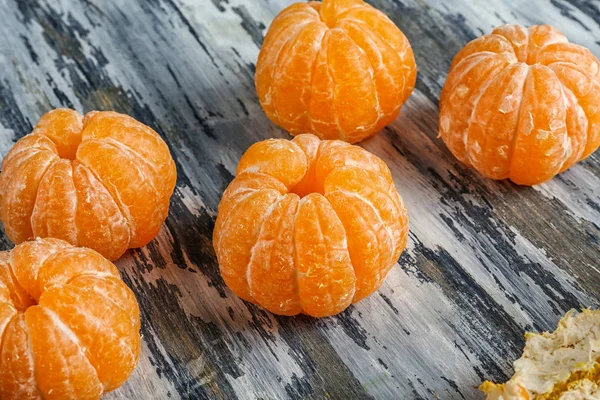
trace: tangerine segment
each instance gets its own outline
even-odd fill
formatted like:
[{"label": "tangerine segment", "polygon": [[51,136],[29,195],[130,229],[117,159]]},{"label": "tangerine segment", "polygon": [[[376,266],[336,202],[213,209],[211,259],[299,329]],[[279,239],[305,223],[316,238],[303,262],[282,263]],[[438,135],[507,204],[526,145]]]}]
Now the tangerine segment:
[{"label": "tangerine segment", "polygon": [[294,220],[298,210],[299,197],[294,194],[287,194],[278,201],[263,222],[256,243],[253,247],[247,275],[250,293],[253,299],[264,307],[282,315],[294,315],[300,313],[302,309],[298,292],[298,275],[295,267],[294,252]]},{"label": "tangerine segment", "polygon": [[73,179],[77,204],[75,215],[75,222],[77,227],[85,227],[77,230],[77,242],[80,246],[93,248],[110,260],[116,259],[125,252],[128,247],[132,245],[131,238],[133,234],[128,221],[122,213],[116,200],[90,169],[77,160],[73,164]]},{"label": "tangerine segment", "polygon": [[[276,120],[265,111],[268,117],[274,122],[288,131],[293,135],[298,133],[313,132],[321,139],[332,139],[341,138],[343,134],[340,127],[338,118],[334,103],[336,94],[334,90],[335,82],[330,72],[329,63],[329,49],[331,41],[331,33],[324,36],[318,53],[314,60],[310,88],[311,95],[307,110],[302,113],[310,122],[303,129],[290,126]],[[262,106],[263,100],[259,97]],[[268,102],[268,97],[264,102]]]},{"label": "tangerine segment", "polygon": [[364,2],[360,0],[338,0],[336,1],[324,1],[321,3],[315,2],[316,4],[320,4],[319,14],[322,21],[329,27],[335,27],[340,17],[340,15],[354,7],[360,7],[364,5]]},{"label": "tangerine segment", "polygon": [[530,69],[525,85],[517,128],[517,133],[513,147],[510,169],[510,176],[514,181],[527,184],[546,181],[559,172],[568,155],[568,147],[566,127],[566,111],[564,98],[562,94],[560,82],[552,71],[547,67],[539,65],[533,65]]},{"label": "tangerine segment", "polygon": [[[346,196],[355,196],[363,202],[377,212],[377,221],[369,221],[375,225],[382,223],[391,239],[391,258],[387,263],[384,257],[380,265],[383,269],[382,274],[383,278],[399,257],[406,245],[408,230],[408,219],[405,207],[394,186],[383,177],[371,171],[360,169],[356,167],[345,167],[334,170],[327,178],[325,184],[325,194],[328,199],[334,193],[340,193]],[[345,224],[355,222],[346,220],[340,217]]]},{"label": "tangerine segment", "polygon": [[40,299],[40,305],[54,312],[67,329],[76,336],[86,358],[93,367],[105,391],[109,391],[121,386],[131,373],[138,359],[140,336],[128,313],[115,305],[101,293],[95,291],[93,286],[94,282],[89,280],[85,286],[68,284],[61,287],[55,286],[45,292]]},{"label": "tangerine segment", "polygon": [[442,92],[440,102],[440,132],[447,145],[459,160],[469,165],[470,163],[465,149],[466,137],[473,113],[473,109],[481,98],[483,92],[495,76],[503,71],[514,59],[514,55],[507,53],[496,54],[484,52],[479,54],[474,54],[464,59],[456,68],[455,80],[452,80],[448,89]]},{"label": "tangerine segment", "polygon": [[328,32],[328,28],[316,19],[302,26],[294,36],[283,45],[275,61],[276,65],[271,80],[270,94],[273,110],[278,124],[288,126],[292,129],[299,130],[311,123],[308,111],[300,114],[296,111],[305,108],[310,102],[314,92],[306,88],[315,80],[313,73],[313,61],[321,50],[321,43]]},{"label": "tangerine segment", "polygon": [[407,39],[386,15],[362,1],[356,0],[325,0],[321,2],[296,3],[283,10],[274,20],[267,33],[258,58],[255,79],[257,92],[264,111],[271,120],[295,135],[311,131],[321,138],[346,140],[350,142],[360,141],[381,129],[396,118],[401,106],[411,93],[416,79],[416,68],[413,54]]},{"label": "tangerine segment", "polygon": [[83,117],[74,110],[58,109],[44,115],[32,133],[18,141],[3,160],[0,178],[0,215],[9,238],[17,244],[34,237],[57,237],[73,244],[91,247],[111,259],[116,259],[128,249],[145,245],[156,236],[168,213],[169,200],[175,186],[176,169],[166,144],[152,129],[127,116],[111,112],[92,112]]},{"label": "tangerine segment", "polygon": [[[400,105],[408,96],[407,94],[399,91],[389,90],[390,87],[406,86],[405,77],[403,73],[404,63],[397,51],[390,46],[379,36],[374,32],[370,30],[364,29],[365,24],[362,21],[346,18],[338,24],[346,33],[351,40],[356,44],[358,48],[362,49],[369,63],[373,69],[375,90],[377,94],[377,103],[376,107],[380,113],[387,116],[388,123],[394,119],[389,120],[392,114],[398,111]],[[398,83],[396,79],[402,79]]]},{"label": "tangerine segment", "polygon": [[293,142],[282,139],[270,139],[253,144],[244,154],[240,160],[236,172],[237,175],[247,172],[257,172],[266,174],[272,176],[285,185],[288,189],[296,185],[305,175],[308,167],[306,156],[300,147]]},{"label": "tangerine segment", "polygon": [[39,272],[47,259],[58,252],[63,251],[72,247],[66,242],[61,240],[50,238],[42,240],[37,240],[26,242],[14,248],[10,253],[10,261],[11,269],[20,287],[24,289],[31,297],[37,301],[41,294],[41,289],[38,278]]},{"label": "tangerine segment", "polygon": [[[246,199],[252,194],[258,191],[275,191],[280,194],[284,194],[288,191],[285,186],[275,178],[265,174],[260,173],[246,172],[238,176],[227,188],[224,193],[218,206],[219,213],[228,216],[232,210],[237,207],[239,202]],[[220,233],[223,229],[223,225],[227,220],[227,218],[217,218],[213,235],[213,242],[216,246],[220,241]]]},{"label": "tangerine segment", "polygon": [[[371,186],[381,186],[375,174],[349,167],[337,169],[328,176],[325,190],[327,199],[337,214],[344,227],[347,237],[349,253],[356,277],[356,292],[353,300],[358,301],[365,297],[381,285],[387,271],[381,268],[382,265],[393,265],[394,243],[390,228],[381,218],[379,210],[368,197],[371,193],[379,197],[386,197],[372,192]],[[351,186],[358,186],[359,191],[352,190]],[[383,186],[387,188],[386,181]]]},{"label": "tangerine segment", "polygon": [[253,298],[250,292],[247,274],[249,264],[251,260],[252,251],[257,241],[263,221],[281,195],[274,190],[255,191],[244,197],[235,204],[229,212],[219,231],[228,232],[217,236],[216,251],[221,273],[227,285],[239,296],[251,302]]},{"label": "tangerine segment", "polygon": [[[106,301],[127,314],[136,332],[139,332],[140,326],[140,310],[135,296],[129,287],[122,282],[120,278],[111,276],[101,277],[97,274],[80,275],[68,282],[70,286],[81,288],[92,288],[94,292],[98,294]],[[136,335],[132,340],[136,339],[140,335]]]},{"label": "tangerine segment", "polygon": [[[261,104],[267,115],[271,115],[275,123],[279,124],[279,120],[272,101],[272,96],[271,85],[279,65],[278,60],[282,52],[283,47],[289,44],[292,39],[298,36],[299,32],[309,23],[319,20],[319,14],[310,3],[296,3],[283,10],[272,23],[269,30],[278,31],[279,35],[266,35],[260,52],[258,58],[255,76],[256,89],[259,97],[268,100]],[[306,70],[311,71],[312,67]]]},{"label": "tangerine segment", "polygon": [[25,321],[24,314],[19,313],[9,322],[4,332],[1,344],[0,355],[0,397],[4,400],[42,400],[42,395],[38,388],[36,379],[34,375],[34,362],[29,343],[28,329]]},{"label": "tangerine segment", "polygon": [[11,179],[14,172],[20,168],[30,157],[39,152],[44,152],[46,151],[57,155],[57,149],[54,143],[48,138],[41,135],[29,134],[20,139],[11,148],[2,161],[2,171],[12,172],[6,176],[2,174],[0,181],[4,182]]},{"label": "tangerine segment", "polygon": [[576,109],[578,117],[577,127],[568,130],[569,135],[573,149],[572,154],[576,160],[569,160],[571,165],[575,162],[590,155],[597,149],[600,144],[600,79],[591,76],[580,66],[573,65],[573,63],[557,62],[549,65],[560,81],[563,86],[563,91],[570,100],[571,107]]},{"label": "tangerine segment", "polygon": [[527,29],[516,25],[507,25],[495,29],[491,35],[485,35],[466,45],[455,57],[442,92],[440,103],[440,135],[452,153],[462,162],[473,167],[486,176],[495,179],[510,179],[519,184],[532,185],[540,183],[567,169],[596,150],[600,144],[600,98],[598,94],[600,82],[600,63],[587,48],[569,43],[561,32],[551,26],[534,26]]},{"label": "tangerine segment", "polygon": [[548,46],[558,43],[564,43],[568,41],[565,35],[557,29],[548,25],[536,25],[528,28],[527,60],[527,64],[533,64],[537,62],[536,59],[539,52]]},{"label": "tangerine segment", "polygon": [[38,195],[31,219],[32,230],[40,237],[55,237],[73,243],[78,243],[83,246],[92,247],[101,252],[108,258],[115,259],[125,252],[130,241],[130,230],[129,225],[112,196],[87,167],[77,160],[73,161],[62,159],[54,163],[46,173],[39,186]]},{"label": "tangerine segment", "polygon": [[293,188],[294,193],[295,193],[301,197],[314,192],[322,193],[322,188],[318,187],[316,175],[316,160],[319,155],[321,142],[315,135],[297,135],[292,141],[300,147],[306,156],[308,165],[308,168],[301,181],[296,184]]},{"label": "tangerine segment", "polygon": [[451,70],[459,63],[470,55],[477,54],[484,52],[497,53],[495,54],[507,53],[511,53],[514,48],[512,43],[504,36],[497,34],[490,34],[474,39],[462,48],[455,56],[450,67]]},{"label": "tangerine segment", "polygon": [[[18,141],[9,151],[2,161],[2,173],[0,173],[0,219],[4,220],[11,217],[10,208],[16,201],[6,194],[13,182],[15,175],[19,175],[21,170],[26,167],[27,163],[33,160],[37,156],[39,161],[39,157],[52,157],[56,152],[56,147],[51,140],[43,136],[33,135],[27,135]],[[17,218],[13,217],[16,221],[17,226],[12,228],[5,223],[5,232],[16,237],[16,235],[23,236],[30,235],[25,222],[19,218],[20,213]],[[17,203],[22,209],[23,203]]]},{"label": "tangerine segment", "polygon": [[351,166],[373,172],[387,180],[391,185],[393,182],[391,173],[384,161],[360,147],[350,145],[341,141],[322,141],[319,150],[319,156],[315,161],[314,165],[316,178],[320,188],[322,188],[328,175],[335,169],[347,166]]},{"label": "tangerine segment", "polygon": [[491,79],[491,82],[483,92],[473,111],[466,135],[467,140],[466,149],[469,163],[486,175],[495,179],[504,179],[510,176],[509,172],[515,132],[515,127],[519,118],[519,111],[525,83],[529,71],[526,64],[510,64],[500,73]]},{"label": "tangerine segment", "polygon": [[[158,199],[154,194],[159,192],[158,184],[142,165],[140,157],[124,146],[110,141],[101,141],[97,139],[89,139],[82,143],[77,152],[78,160],[90,170],[94,171],[120,207],[124,218],[128,219],[130,229],[135,233],[132,237],[131,246],[138,247],[147,244],[159,231],[163,221],[162,217],[167,211],[165,205],[160,203]],[[139,201],[139,199],[146,199],[146,201]]]},{"label": "tangerine segment", "polygon": [[[528,29],[519,25],[506,24],[496,28],[492,31],[492,35],[498,35],[507,39],[513,48],[513,52],[519,62],[527,63],[528,59],[529,39],[529,34]],[[485,35],[481,38],[487,39],[490,35]]]},{"label": "tangerine segment", "polygon": [[317,193],[312,193],[303,198],[299,203],[294,226],[295,246],[295,261],[298,277],[298,293],[303,310],[308,314],[317,317],[321,317],[336,314],[342,311],[351,304],[355,290],[356,277],[353,271],[353,266],[349,256],[345,230],[334,209],[324,196]]},{"label": "tangerine segment", "polygon": [[[556,63],[550,67],[555,73],[563,85],[563,92],[566,102],[566,126],[568,138],[571,148],[571,152],[568,159],[564,162],[559,173],[571,167],[581,158],[586,146],[588,127],[588,121],[585,113],[574,94],[565,81],[564,75],[570,75],[569,72],[560,69],[560,63]],[[572,75],[578,75],[576,73]]]},{"label": "tangerine segment", "polygon": [[81,276],[85,276],[90,275],[98,277],[109,277],[120,278],[120,274],[115,266],[97,252],[88,248],[84,248],[70,247],[54,254],[47,258],[39,271],[38,278],[38,286],[42,293],[56,286],[62,286]]},{"label": "tangerine segment", "polygon": [[[364,34],[368,37],[369,45],[373,51],[368,53],[379,58],[373,44],[380,50],[382,66],[388,70],[390,81],[395,84],[386,88],[378,85],[378,97],[382,98],[396,92],[399,96],[400,105],[406,101],[414,88],[416,80],[417,71],[411,46],[407,38],[385,14],[373,7],[349,7],[340,17],[341,21],[349,22],[363,28]],[[375,71],[379,79],[385,79],[385,75],[381,74],[381,71]],[[390,49],[397,54],[398,58],[390,53]],[[381,61],[377,60],[375,66]],[[381,106],[386,102],[380,102]]]},{"label": "tangerine segment", "polygon": [[[332,85],[328,85],[333,94],[330,98],[327,94],[327,100],[331,101],[331,106],[334,112],[333,117],[328,119],[337,126],[340,136],[328,136],[332,139],[350,139],[362,138],[362,131],[369,131],[375,127],[379,121],[381,111],[378,103],[377,90],[374,80],[374,68],[371,64],[364,50],[353,40],[345,28],[341,26],[329,31],[324,47],[326,60],[326,69],[320,69],[316,71],[324,71],[328,76]],[[320,93],[316,91],[315,99],[319,97]],[[313,132],[309,128],[302,132]],[[320,79],[317,74],[315,80]],[[356,99],[361,99],[359,103]]]},{"label": "tangerine segment", "polygon": [[[543,47],[536,55],[535,62],[545,65],[550,66],[555,63],[563,62],[568,63],[571,68],[579,69],[588,76],[597,81],[600,79],[600,63],[590,50],[581,46],[571,43],[554,43]],[[590,88],[583,83],[579,86],[583,90]]]},{"label": "tangerine segment", "polygon": [[55,313],[45,307],[37,305],[29,308],[24,314],[33,361],[36,384],[43,398],[50,400],[55,399],[98,399],[103,391],[102,385],[93,367],[82,350],[82,344],[73,331],[68,328]]},{"label": "tangerine segment", "polygon": [[[57,156],[50,151],[45,150],[39,151],[35,150],[24,154],[20,157],[17,155],[21,162],[17,170],[13,171],[7,167],[8,171],[2,170],[2,175],[8,176],[4,185],[0,186],[0,190],[2,193],[2,202],[0,205],[0,217],[3,221],[6,234],[13,241],[19,243],[29,239],[34,236],[30,222],[36,200],[39,184],[47,170],[58,158]],[[12,175],[8,175],[11,171]]]},{"label": "tangerine segment", "polygon": [[124,146],[132,153],[137,155],[137,159],[144,165],[147,173],[152,174],[160,189],[162,197],[169,197],[176,182],[176,171],[173,159],[170,155],[168,146],[154,130],[127,115],[108,111],[106,112],[93,112],[86,115],[85,126],[81,136],[83,140],[97,139],[112,142],[116,142]]},{"label": "tangerine segment", "polygon": [[[19,245],[11,252],[0,253],[0,398],[5,399],[99,399],[103,393],[117,388],[130,376],[138,360],[140,351],[140,312],[134,295],[120,279],[117,268],[94,250],[74,247],[63,241],[55,239],[39,239]],[[20,281],[27,283],[25,287],[21,287]]]},{"label": "tangerine segment", "polygon": [[4,303],[19,310],[23,310],[36,303],[23,288],[18,283],[10,267],[8,257],[4,256],[7,253],[3,252],[0,254],[3,256],[0,262],[0,304]]},{"label": "tangerine segment", "polygon": [[72,160],[75,158],[77,149],[82,140],[83,118],[77,111],[69,109],[55,109],[42,116],[34,128],[32,134],[46,137],[52,140],[55,145],[59,157]]},{"label": "tangerine segment", "polygon": [[[317,317],[337,314],[349,305],[362,299],[378,288],[406,245],[408,226],[406,210],[394,186],[389,169],[385,163],[365,150],[341,141],[320,141],[315,135],[298,135],[285,147],[282,140],[261,142],[253,146],[255,150],[246,152],[238,168],[239,175],[228,186],[220,202],[213,237],[213,244],[224,280],[234,293],[277,314],[294,315],[301,312]],[[276,152],[282,149],[293,149],[288,157],[279,157]],[[269,153],[255,149],[268,149]],[[297,149],[304,155],[298,157]]]},{"label": "tangerine segment", "polygon": [[35,231],[38,236],[43,237],[52,237],[64,240],[72,243],[76,243],[78,239],[78,231],[75,216],[78,205],[75,186],[73,180],[73,161],[66,159],[60,159],[53,163],[48,169],[40,182],[37,196],[31,218],[32,231]]}]

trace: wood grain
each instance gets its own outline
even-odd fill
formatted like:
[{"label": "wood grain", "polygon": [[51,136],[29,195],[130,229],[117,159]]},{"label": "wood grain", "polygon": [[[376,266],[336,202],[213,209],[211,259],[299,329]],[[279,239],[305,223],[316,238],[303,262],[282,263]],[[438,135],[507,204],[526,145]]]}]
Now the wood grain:
[{"label": "wood grain", "polygon": [[[267,137],[288,137],[266,119],[259,106],[253,83],[254,65],[266,26],[289,1],[279,0],[37,0],[0,0],[0,151],[3,156],[18,138],[30,132],[40,115],[54,107],[72,107],[82,111],[111,109],[129,114],[158,130],[168,143],[177,163],[179,178],[168,219],[160,235],[146,248],[128,252],[117,264],[142,306],[144,347],[140,363],[130,380],[106,399],[350,399],[481,399],[476,387],[483,379],[502,380],[512,374],[511,364],[524,345],[522,331],[551,329],[567,309],[600,305],[600,155],[595,154],[546,184],[531,188],[487,180],[456,162],[437,136],[438,97],[453,56],[466,42],[502,23],[552,23],[600,57],[600,10],[597,2],[586,0],[518,1],[372,0],[395,21],[411,41],[420,71],[416,89],[396,122],[362,145],[389,163],[397,186],[409,210],[411,229],[409,246],[379,292],[337,316],[324,319],[276,317],[236,298],[222,282],[210,241],[219,197],[233,175],[238,159],[249,145]],[[13,246],[2,235],[2,248]]]}]

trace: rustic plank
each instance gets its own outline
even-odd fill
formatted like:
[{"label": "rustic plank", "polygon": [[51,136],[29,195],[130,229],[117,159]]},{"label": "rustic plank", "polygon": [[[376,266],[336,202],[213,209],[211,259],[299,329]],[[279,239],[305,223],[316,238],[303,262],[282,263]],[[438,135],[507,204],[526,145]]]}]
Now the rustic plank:
[{"label": "rustic plank", "polygon": [[[28,133],[41,114],[60,105],[80,110],[107,109],[128,113],[156,129],[166,139],[177,162],[179,177],[168,220],[158,238],[145,248],[128,252],[117,264],[142,307],[144,346],[140,363],[131,379],[108,399],[221,398],[373,398],[478,399],[476,387],[483,379],[503,379],[511,374],[511,361],[521,352],[523,329],[551,329],[569,307],[599,306],[600,270],[597,263],[600,243],[600,159],[597,153],[548,183],[530,189],[487,180],[456,162],[437,136],[438,97],[452,57],[465,42],[505,22],[556,24],[573,40],[600,56],[600,9],[595,2],[581,0],[511,1],[374,0],[410,38],[419,66],[418,86],[396,123],[362,144],[390,164],[397,186],[409,210],[411,230],[408,248],[380,291],[336,317],[321,319],[276,317],[236,298],[220,279],[210,240],[218,201],[243,151],[256,140],[287,135],[268,121],[259,107],[253,84],[254,65],[266,26],[288,0],[156,0],[146,1],[108,0],[100,4],[86,0],[0,0],[0,153],[4,155],[18,138]],[[5,250],[12,246],[2,234],[0,241]]]}]

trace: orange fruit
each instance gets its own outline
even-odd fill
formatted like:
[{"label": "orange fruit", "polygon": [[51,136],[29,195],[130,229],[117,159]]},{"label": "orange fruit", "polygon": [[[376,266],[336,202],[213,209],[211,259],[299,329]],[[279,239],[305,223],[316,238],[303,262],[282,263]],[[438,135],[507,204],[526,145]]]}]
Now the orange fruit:
[{"label": "orange fruit", "polygon": [[3,159],[0,180],[0,216],[7,236],[15,243],[20,243],[35,237],[55,237],[76,245],[92,248],[111,260],[118,259],[128,248],[143,247],[156,236],[167,215],[170,197],[174,189],[176,178],[176,168],[167,146],[155,131],[130,117],[112,112],[91,112],[83,116],[74,110],[56,109],[42,116],[32,133],[20,139]]},{"label": "orange fruit", "polygon": [[220,202],[213,237],[213,243],[223,279],[233,292],[242,298],[277,314],[292,315],[303,313],[316,317],[336,314],[378,289],[406,246],[408,223],[406,210],[396,190],[388,167],[382,160],[365,150],[342,141],[320,141],[314,134],[297,135],[293,140],[272,139],[259,142],[250,147],[240,160],[235,178],[226,189]]},{"label": "orange fruit", "polygon": [[272,121],[292,134],[313,133],[322,139],[340,139],[353,143],[361,140],[380,130],[394,120],[413,89],[416,81],[416,65],[410,44],[405,36],[385,14],[360,0],[325,0],[321,2],[296,3],[283,10],[274,20],[268,30],[257,61],[255,83],[259,99],[265,113]]},{"label": "orange fruit", "polygon": [[140,353],[140,316],[137,302],[132,292],[123,282],[116,267],[94,250],[73,246],[62,240],[48,238],[22,243],[9,252],[0,252],[0,398],[4,400],[36,400],[99,399],[103,393],[116,389],[131,375]]},{"label": "orange fruit", "polygon": [[593,153],[600,144],[600,62],[588,49],[572,43],[556,28],[544,24],[527,28],[516,25],[504,25],[485,35],[470,42],[455,56],[441,95],[439,133],[451,152],[462,162],[474,168],[487,177],[494,179],[509,179],[518,184],[533,185],[546,181]]}]

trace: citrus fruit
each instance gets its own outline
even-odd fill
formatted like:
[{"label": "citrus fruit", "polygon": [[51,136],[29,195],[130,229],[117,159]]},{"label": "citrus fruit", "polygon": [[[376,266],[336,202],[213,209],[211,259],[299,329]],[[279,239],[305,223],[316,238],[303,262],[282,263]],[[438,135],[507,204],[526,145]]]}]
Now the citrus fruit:
[{"label": "citrus fruit", "polygon": [[527,185],[539,184],[567,169],[596,150],[600,143],[600,64],[594,55],[586,48],[569,42],[565,36],[554,27],[542,25],[526,28],[516,25],[504,25],[485,35],[470,42],[455,56],[441,95],[439,133],[452,153],[462,162],[474,168],[487,177],[494,179],[509,179],[518,184]]},{"label": "citrus fruit", "polygon": [[293,140],[273,139],[258,142],[249,148],[239,162],[235,178],[226,189],[220,202],[213,237],[213,243],[223,279],[233,292],[242,298],[277,314],[292,315],[303,313],[318,317],[336,314],[378,289],[406,246],[408,223],[406,210],[392,180],[389,169],[383,161],[362,148],[337,140],[319,140],[314,134],[297,135]]},{"label": "citrus fruit", "polygon": [[572,399],[591,400],[600,398],[600,310],[585,310],[578,314],[572,309],[559,321],[557,329],[553,332],[535,333],[525,333],[526,342],[522,357],[514,362],[515,373],[509,381],[503,384],[496,384],[486,381],[479,388],[486,393],[488,400],[528,400],[532,399],[557,400],[568,400]]},{"label": "citrus fruit", "polygon": [[37,237],[55,237],[76,245],[92,248],[111,260],[118,259],[127,249],[144,246],[157,235],[167,215],[170,198],[176,182],[176,169],[167,146],[155,131],[128,116],[112,112],[90,112],[84,116],[70,109],[56,109],[42,116],[32,133],[20,139],[3,159],[0,180],[0,217],[7,235],[15,244]]},{"label": "citrus fruit", "polygon": [[4,400],[66,400],[99,399],[101,395],[122,385],[132,372],[138,360],[140,351],[140,316],[137,302],[133,294],[123,282],[116,267],[94,250],[73,246],[62,240],[47,238],[22,243],[9,252],[0,252],[0,398]]},{"label": "citrus fruit", "polygon": [[295,3],[282,11],[274,20],[268,30],[257,61],[255,83],[260,102],[267,116],[274,122],[294,135],[304,133],[313,133],[322,139],[339,139],[354,143],[366,138],[392,122],[413,90],[416,78],[416,66],[411,47],[406,37],[385,14],[360,0],[325,0],[321,2]]}]

